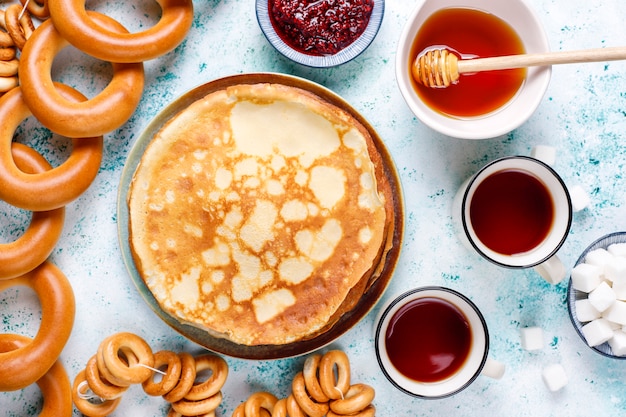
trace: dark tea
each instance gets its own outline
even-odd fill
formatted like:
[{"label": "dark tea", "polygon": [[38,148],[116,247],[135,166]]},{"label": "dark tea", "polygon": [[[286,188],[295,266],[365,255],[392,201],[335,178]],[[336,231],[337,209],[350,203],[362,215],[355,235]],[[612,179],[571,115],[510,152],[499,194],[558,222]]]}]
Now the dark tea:
[{"label": "dark tea", "polygon": [[476,235],[481,242],[490,249],[501,254],[510,255],[520,254],[530,251],[538,246],[547,236],[552,226],[554,217],[554,206],[551,195],[543,182],[533,175],[523,170],[508,169],[491,174],[478,185],[471,200],[469,213],[471,225]]},{"label": "dark tea", "polygon": [[468,320],[460,309],[448,301],[435,297],[424,297],[409,302],[398,310],[391,319],[385,337],[385,343],[388,356],[391,362],[397,370],[408,378],[419,382],[430,383],[442,381],[454,375],[464,364],[469,354],[472,341],[472,333]]}]

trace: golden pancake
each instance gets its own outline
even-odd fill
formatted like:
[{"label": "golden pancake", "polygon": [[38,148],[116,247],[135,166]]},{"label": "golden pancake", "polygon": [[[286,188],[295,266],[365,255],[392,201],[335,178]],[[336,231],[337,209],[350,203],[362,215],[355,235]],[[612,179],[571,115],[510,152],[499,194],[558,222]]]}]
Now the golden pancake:
[{"label": "golden pancake", "polygon": [[137,270],[163,310],[181,322],[193,325],[242,345],[281,345],[312,337],[327,328],[352,307],[380,273],[379,263],[390,248],[393,228],[393,211],[389,185],[383,173],[381,159],[366,129],[346,112],[301,89],[277,84],[234,85],[212,93],[194,102],[166,123],[148,145],[135,172],[128,195],[130,248]]}]

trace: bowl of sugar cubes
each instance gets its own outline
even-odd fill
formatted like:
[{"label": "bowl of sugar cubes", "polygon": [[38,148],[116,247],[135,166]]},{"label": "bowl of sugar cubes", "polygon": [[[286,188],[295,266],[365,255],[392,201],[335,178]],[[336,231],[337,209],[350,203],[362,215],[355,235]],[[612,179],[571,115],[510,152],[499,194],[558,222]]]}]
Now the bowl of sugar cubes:
[{"label": "bowl of sugar cubes", "polygon": [[567,300],[570,318],[578,333],[586,344],[595,351],[605,356],[618,359],[626,359],[626,232],[615,232],[602,237],[591,244],[581,255],[572,270],[568,288]]}]

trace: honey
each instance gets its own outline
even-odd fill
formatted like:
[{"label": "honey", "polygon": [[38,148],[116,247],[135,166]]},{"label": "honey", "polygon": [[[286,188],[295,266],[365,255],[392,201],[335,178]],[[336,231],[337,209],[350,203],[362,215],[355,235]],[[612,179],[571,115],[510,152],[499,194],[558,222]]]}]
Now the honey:
[{"label": "honey", "polygon": [[[480,10],[467,8],[444,8],[428,17],[418,32],[412,46],[408,66],[409,70],[416,57],[426,49],[445,47],[456,54],[460,59],[479,58],[526,53],[523,44],[518,35],[509,24],[492,14]],[[413,80],[413,87],[422,100],[431,108],[446,115],[461,118],[468,118],[480,116],[493,112],[504,106],[516,95],[523,83],[526,76],[526,68],[488,71],[471,74],[462,74],[458,82],[445,88],[431,88],[422,85]]]}]

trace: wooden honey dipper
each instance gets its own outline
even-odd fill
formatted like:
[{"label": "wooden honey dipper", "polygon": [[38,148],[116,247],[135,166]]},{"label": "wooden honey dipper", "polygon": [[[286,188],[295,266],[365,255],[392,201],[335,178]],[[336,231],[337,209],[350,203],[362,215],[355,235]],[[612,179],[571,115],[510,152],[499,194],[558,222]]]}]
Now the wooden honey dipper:
[{"label": "wooden honey dipper", "polygon": [[595,62],[626,59],[626,47],[609,47],[574,51],[511,55],[495,57],[468,59],[461,59],[447,48],[438,48],[426,49],[418,55],[412,66],[412,75],[416,81],[428,87],[435,88],[444,88],[459,81],[460,74],[487,71],[519,68],[535,66],[545,66],[557,64]]}]

